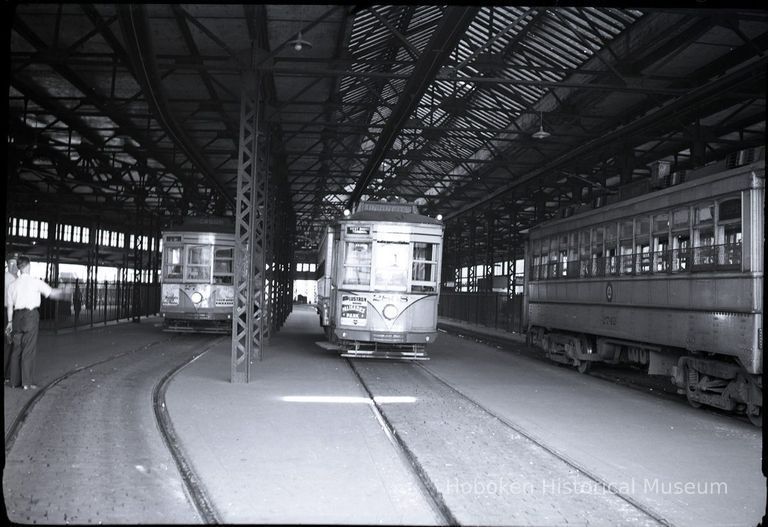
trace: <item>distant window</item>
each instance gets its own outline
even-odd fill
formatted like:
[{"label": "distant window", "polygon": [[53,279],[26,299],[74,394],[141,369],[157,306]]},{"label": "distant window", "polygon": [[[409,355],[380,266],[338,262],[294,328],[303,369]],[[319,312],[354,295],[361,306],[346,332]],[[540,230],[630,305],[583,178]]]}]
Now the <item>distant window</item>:
[{"label": "distant window", "polygon": [[686,227],[689,225],[689,211],[687,207],[682,209],[678,209],[673,212],[673,228]]},{"label": "distant window", "polygon": [[187,246],[187,259],[185,269],[185,280],[196,282],[210,282],[211,258],[211,246],[195,245]]},{"label": "distant window", "polygon": [[349,285],[370,285],[371,275],[371,242],[347,242],[346,246],[344,264],[343,283]]},{"label": "distant window", "polygon": [[182,277],[183,264],[182,259],[183,247],[179,246],[176,247],[172,246],[166,246],[163,257],[163,273],[166,278],[172,280],[180,280]]},{"label": "distant window", "polygon": [[216,247],[214,250],[214,283],[221,284],[233,284],[233,276],[234,248],[224,248]]},{"label": "distant window", "polygon": [[436,257],[436,244],[417,242],[413,244],[412,285],[413,291],[421,291],[423,292],[436,290],[436,268],[437,264]]},{"label": "distant window", "polygon": [[734,199],[730,199],[720,202],[719,207],[719,221],[722,222],[740,219],[741,215],[741,198],[736,198]]},{"label": "distant window", "polygon": [[411,260],[409,253],[410,248],[408,243],[395,242],[386,242],[378,241],[376,248],[375,277],[376,288],[382,288],[390,290],[405,290],[407,286],[408,276],[408,267]]}]

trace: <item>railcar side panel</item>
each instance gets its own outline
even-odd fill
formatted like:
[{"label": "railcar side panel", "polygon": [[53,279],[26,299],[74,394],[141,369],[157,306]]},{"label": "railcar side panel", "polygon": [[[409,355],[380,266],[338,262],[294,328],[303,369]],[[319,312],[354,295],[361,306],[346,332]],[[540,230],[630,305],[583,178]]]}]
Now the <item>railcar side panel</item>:
[{"label": "railcar side panel", "polygon": [[704,351],[738,359],[748,373],[757,374],[762,373],[762,356],[759,340],[759,331],[762,326],[762,315],[731,312],[644,309],[630,305],[590,305],[559,303],[531,304],[530,315],[536,326],[582,334],[596,335],[658,346],[664,348],[677,348],[694,351]]}]

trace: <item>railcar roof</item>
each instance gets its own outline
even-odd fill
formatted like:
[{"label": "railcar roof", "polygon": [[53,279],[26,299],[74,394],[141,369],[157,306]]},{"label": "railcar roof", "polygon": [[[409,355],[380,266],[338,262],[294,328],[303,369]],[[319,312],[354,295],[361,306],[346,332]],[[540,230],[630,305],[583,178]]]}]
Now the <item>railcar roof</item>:
[{"label": "railcar roof", "polygon": [[394,212],[368,211],[360,211],[354,213],[347,217],[338,221],[360,221],[383,222],[412,223],[442,225],[442,222],[434,218],[418,214]]},{"label": "railcar roof", "polygon": [[529,228],[526,234],[529,236],[563,224],[577,222],[619,211],[640,203],[657,201],[664,196],[690,191],[697,187],[730,178],[741,177],[747,180],[753,173],[759,177],[764,177],[765,165],[764,160],[759,162],[715,173],[698,176],[694,173],[694,179],[639,196],[609,204],[603,207],[578,212],[569,217],[554,219],[540,223]]},{"label": "railcar roof", "polygon": [[172,232],[190,232],[215,233],[234,234],[234,222],[224,223],[202,223],[194,223],[174,225],[170,225],[163,229],[163,233]]}]

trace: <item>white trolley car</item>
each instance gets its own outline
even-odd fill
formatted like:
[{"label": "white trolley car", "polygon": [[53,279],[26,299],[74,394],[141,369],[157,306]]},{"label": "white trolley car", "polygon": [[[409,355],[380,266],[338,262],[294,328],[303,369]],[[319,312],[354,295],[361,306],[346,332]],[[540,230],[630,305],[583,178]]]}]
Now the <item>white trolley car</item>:
[{"label": "white trolley car", "polygon": [[234,298],[234,224],[230,218],[220,217],[186,218],[183,223],[165,230],[162,235],[163,248],[161,270],[161,315],[164,319],[164,330],[182,332],[231,333]]},{"label": "white trolley car", "polygon": [[343,351],[342,356],[357,357],[427,359],[425,347],[436,339],[442,245],[444,226],[440,220],[419,214],[416,204],[362,201],[355,211],[328,227],[326,236],[320,247],[318,258],[318,311],[330,345],[323,346]]}]

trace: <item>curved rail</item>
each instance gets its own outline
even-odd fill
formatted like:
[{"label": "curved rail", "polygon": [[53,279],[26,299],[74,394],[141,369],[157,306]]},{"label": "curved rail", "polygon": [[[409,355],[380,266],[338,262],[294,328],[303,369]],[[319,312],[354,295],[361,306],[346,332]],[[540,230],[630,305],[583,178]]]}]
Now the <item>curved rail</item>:
[{"label": "curved rail", "polygon": [[152,342],[144,345],[77,368],[71,370],[56,378],[36,391],[35,395],[24,404],[14,420],[5,436],[5,454],[7,458],[20,431],[31,411],[39,401],[48,391],[61,382],[78,373],[87,369],[96,367],[106,363],[126,356],[135,353],[149,349],[159,344],[173,340],[177,336],[175,335],[168,338]]},{"label": "curved rail", "polygon": [[[169,383],[177,373],[209,351],[216,344],[225,337],[221,336],[208,340],[203,350],[166,373],[155,385],[152,392],[153,409],[160,434],[179,471],[185,491],[198,515],[205,524],[221,524],[220,516],[213,505],[203,484],[192,468],[180,446],[166,407],[165,396]],[[7,458],[25,422],[33,409],[46,393],[63,381],[85,370],[96,367],[132,354],[147,350],[159,344],[166,343],[180,337],[177,333],[171,337],[153,342],[68,371],[41,387],[22,407],[5,436],[5,454]]]},{"label": "curved rail", "polygon": [[160,379],[155,386],[152,393],[153,409],[160,433],[164,443],[170,452],[182,478],[183,485],[191,501],[204,523],[209,524],[222,524],[221,517],[214,506],[202,481],[189,463],[178,438],[167,410],[165,399],[166,392],[170,382],[176,374],[206,353],[215,345],[226,337],[220,336],[208,342],[202,351],[171,370]]}]

